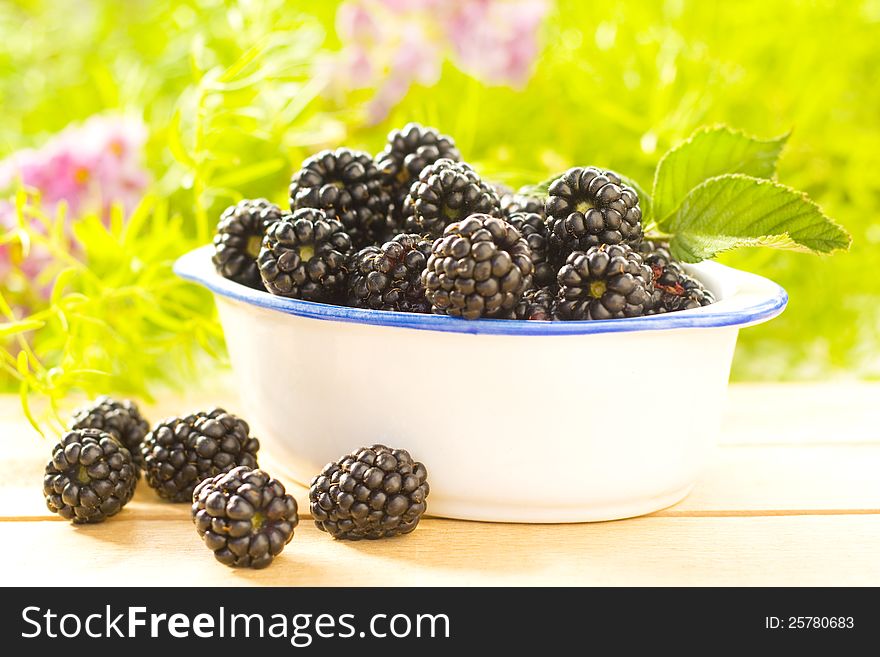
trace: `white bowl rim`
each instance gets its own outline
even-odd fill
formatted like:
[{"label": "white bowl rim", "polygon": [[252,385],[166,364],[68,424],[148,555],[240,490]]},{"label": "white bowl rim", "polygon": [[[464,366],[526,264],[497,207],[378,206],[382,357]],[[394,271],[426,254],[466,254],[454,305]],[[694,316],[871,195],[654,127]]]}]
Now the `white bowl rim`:
[{"label": "white bowl rim", "polygon": [[692,268],[703,270],[731,283],[736,292],[710,305],[691,310],[640,317],[586,321],[540,321],[489,319],[468,320],[442,315],[407,313],[346,307],[281,297],[228,280],[216,272],[211,260],[213,246],[207,245],[195,249],[178,258],[174,264],[174,272],[183,279],[200,284],[218,295],[243,303],[292,315],[314,319],[442,332],[499,335],[572,335],[694,328],[713,328],[751,325],[772,319],[783,311],[788,301],[788,295],[781,286],[765,278],[713,262],[704,262]]}]

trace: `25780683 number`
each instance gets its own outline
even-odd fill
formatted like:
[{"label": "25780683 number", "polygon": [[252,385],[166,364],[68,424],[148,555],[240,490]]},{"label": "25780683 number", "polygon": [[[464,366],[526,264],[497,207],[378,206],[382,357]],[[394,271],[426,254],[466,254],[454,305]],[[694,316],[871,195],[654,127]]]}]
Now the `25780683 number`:
[{"label": "25780683 number", "polygon": [[807,616],[805,617],[789,617],[787,625],[788,629],[850,629],[854,627],[854,617],[815,617]]}]

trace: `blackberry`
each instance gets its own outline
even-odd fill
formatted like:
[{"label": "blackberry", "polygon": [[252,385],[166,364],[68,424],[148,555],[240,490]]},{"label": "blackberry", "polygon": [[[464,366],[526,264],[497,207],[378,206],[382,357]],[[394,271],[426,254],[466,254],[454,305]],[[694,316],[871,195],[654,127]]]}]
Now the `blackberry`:
[{"label": "blackberry", "polygon": [[118,401],[108,396],[100,396],[89,405],[78,409],[74,412],[71,422],[70,429],[97,429],[110,434],[129,450],[134,463],[137,467],[142,464],[140,445],[149,430],[149,424],[141,415],[137,405],[129,399]]},{"label": "blackberry", "polygon": [[553,319],[558,290],[555,285],[530,289],[524,293],[522,298],[515,308],[514,317],[521,320],[527,320],[548,321]]},{"label": "blackberry", "polygon": [[213,242],[214,246],[213,262],[217,271],[224,277],[256,289],[263,289],[256,261],[266,229],[274,222],[282,218],[283,214],[280,208],[265,199],[244,200],[233,206],[228,207],[221,215]]},{"label": "blackberry", "polygon": [[637,193],[631,188],[624,185],[616,174],[591,167],[576,167],[569,170],[550,186],[545,208],[550,231],[551,259],[556,267],[561,267],[568,255],[575,251],[585,251],[593,246],[623,244],[637,249],[642,237],[641,212]]},{"label": "blackberry", "polygon": [[422,170],[417,181],[413,183],[407,196],[404,208],[407,232],[421,234],[433,238],[440,237],[447,225],[477,213],[500,216],[500,202],[494,190],[482,180],[468,164],[447,159],[440,159]]},{"label": "blackberry", "polygon": [[249,435],[249,426],[245,421],[218,408],[203,412],[199,412],[182,417],[173,417],[158,424],[146,437],[141,447],[147,483],[156,490],[160,497],[176,502],[191,502],[194,488],[202,480],[227,472],[237,466],[257,467],[258,439]]},{"label": "blackberry", "polygon": [[100,522],[118,513],[132,498],[139,477],[130,453],[113,435],[97,429],[77,429],[67,432],[53,450],[52,458],[47,464],[43,481],[43,489],[48,509],[77,524]]},{"label": "blackberry", "polygon": [[696,279],[686,274],[680,263],[674,260],[669,252],[667,244],[644,241],[640,248],[644,262],[653,270],[654,290],[649,314],[658,314],[696,308],[708,305],[715,302],[714,295]]},{"label": "blackberry", "polygon": [[500,205],[503,208],[504,199],[511,196],[516,192],[509,186],[507,184],[495,181],[487,181],[487,183],[495,192],[499,199]]},{"label": "blackberry", "polygon": [[309,494],[311,512],[317,527],[338,539],[359,540],[364,538],[375,539],[405,534],[414,531],[426,509],[426,499],[429,493],[426,467],[421,463],[415,462],[406,450],[389,448],[379,444],[363,448],[327,465],[311,482]]},{"label": "blackberry", "polygon": [[509,219],[512,215],[520,213],[532,213],[537,214],[544,218],[546,217],[544,200],[532,196],[516,193],[507,193],[500,195],[500,206],[503,216]]},{"label": "blackberry", "polygon": [[352,248],[351,239],[339,221],[328,217],[322,210],[305,208],[296,211],[270,227],[264,239],[257,263],[265,288],[273,294],[319,302],[334,302],[344,289],[347,270],[347,260]]},{"label": "blackberry", "polygon": [[639,254],[623,244],[603,245],[589,248],[586,252],[574,251],[557,274],[560,288],[560,299],[557,304],[556,315],[559,319],[572,320],[600,320],[644,315],[650,308],[652,290],[652,273],[650,267],[644,264]]},{"label": "blackberry", "polygon": [[310,157],[304,161],[300,170],[293,175],[289,190],[291,210],[310,208],[325,210],[328,217],[339,219],[357,249],[375,243],[388,232],[388,215],[391,203],[390,193],[383,186],[382,175],[369,153],[342,148],[334,151],[324,150]]},{"label": "blackberry", "polygon": [[548,261],[549,241],[549,233],[546,223],[541,215],[537,213],[523,213],[511,214],[506,220],[519,231],[530,247],[534,266],[533,278],[535,286],[542,287],[553,284],[557,271]]},{"label": "blackberry", "polygon": [[194,490],[191,514],[198,533],[217,560],[228,566],[259,569],[268,566],[292,539],[298,522],[296,499],[285,492],[285,486],[262,470],[240,466],[229,471],[201,481]]},{"label": "blackberry", "polygon": [[401,129],[391,131],[388,135],[385,148],[376,157],[376,163],[382,175],[386,187],[391,190],[398,214],[412,183],[417,179],[424,168],[442,158],[460,162],[460,154],[452,138],[441,134],[434,128],[423,126],[417,123],[408,123]]},{"label": "blackberry", "polygon": [[427,297],[436,313],[472,319],[481,317],[502,318],[509,317],[530,283],[533,270],[531,250],[519,231],[506,221],[483,214],[474,214],[463,220],[448,225],[443,236],[435,241],[422,278]]},{"label": "blackberry", "polygon": [[432,242],[417,235],[400,234],[380,247],[367,247],[356,254],[352,259],[348,288],[348,304],[355,307],[404,312],[427,313],[431,311],[431,305],[426,298],[421,276],[431,252]]}]

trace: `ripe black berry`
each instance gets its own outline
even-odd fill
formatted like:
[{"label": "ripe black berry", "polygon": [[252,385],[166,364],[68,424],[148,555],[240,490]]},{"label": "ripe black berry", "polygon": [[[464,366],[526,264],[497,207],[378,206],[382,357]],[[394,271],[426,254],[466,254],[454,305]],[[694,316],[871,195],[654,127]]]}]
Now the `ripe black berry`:
[{"label": "ripe black berry", "polygon": [[137,469],[132,461],[130,452],[112,435],[96,429],[78,429],[67,432],[53,450],[52,457],[46,467],[43,482],[43,489],[48,509],[75,523],[96,523],[116,514],[132,499],[138,479]]},{"label": "ripe black berry", "polygon": [[500,202],[493,188],[484,182],[468,164],[447,159],[441,159],[422,170],[417,181],[412,184],[405,203],[406,231],[436,238],[441,236],[446,226],[453,222],[460,221],[473,214],[478,213],[500,216]]},{"label": "ripe black berry", "polygon": [[147,436],[142,445],[146,481],[162,497],[174,502],[191,502],[194,487],[202,480],[226,472],[239,465],[256,468],[259,440],[249,435],[249,425],[243,420],[218,408],[181,417],[170,418],[158,424]]},{"label": "ripe black berry", "polygon": [[585,251],[591,247],[603,244],[624,244],[636,249],[642,238],[641,213],[638,196],[635,190],[623,184],[617,174],[592,167],[576,167],[569,170],[550,186],[546,206],[547,219],[550,232],[551,255],[554,265],[560,266],[572,251]]},{"label": "ripe black berry", "polygon": [[545,201],[539,198],[523,194],[515,193],[507,193],[500,196],[500,204],[503,216],[509,219],[512,215],[520,213],[537,214],[544,218],[545,216]]},{"label": "ripe black berry", "polygon": [[258,260],[258,265],[265,288],[273,294],[312,301],[332,303],[338,299],[344,289],[347,272],[347,260],[351,250],[351,240],[340,222],[327,216],[322,210],[304,208],[273,224],[267,231]]},{"label": "ripe black berry", "polygon": [[531,251],[534,268],[533,281],[536,288],[551,285],[555,282],[557,271],[549,262],[549,232],[546,223],[541,214],[520,212],[508,216],[507,221],[519,231],[528,244]]},{"label": "ripe black berry", "polygon": [[348,286],[348,304],[356,307],[405,312],[424,313],[430,312],[431,304],[427,301],[421,277],[431,251],[432,242],[417,235],[401,234],[379,247],[367,247],[353,256]]},{"label": "ripe black berry", "polygon": [[310,208],[325,210],[329,218],[338,219],[351,239],[353,245],[358,248],[379,242],[389,232],[388,217],[392,198],[383,185],[382,175],[369,153],[342,148],[333,151],[327,150],[318,153],[304,161],[300,170],[294,174],[289,191],[291,210]]},{"label": "ripe black berry", "polygon": [[244,200],[233,206],[228,207],[222,214],[216,230],[212,260],[218,273],[227,278],[256,289],[263,289],[256,261],[266,229],[284,215],[280,208],[264,199]]},{"label": "ripe black berry", "polygon": [[228,472],[203,480],[193,491],[192,518],[198,533],[219,562],[232,567],[264,568],[269,565],[291,540],[298,522],[297,503],[280,482],[272,478],[264,471],[240,465]]},{"label": "ripe black berry", "polygon": [[135,464],[139,466],[142,462],[140,446],[144,438],[149,431],[149,424],[141,415],[136,404],[129,400],[118,401],[106,396],[100,396],[92,404],[78,409],[74,413],[70,429],[97,429],[113,435],[120,443],[128,449]]},{"label": "ripe black berry", "polygon": [[515,308],[514,316],[516,319],[525,320],[548,321],[553,319],[558,289],[555,285],[543,287],[530,289],[524,293],[522,298]]},{"label": "ripe black berry", "polygon": [[556,314],[559,319],[570,320],[600,320],[644,315],[649,310],[652,290],[652,273],[649,267],[643,263],[640,255],[624,244],[593,246],[584,253],[577,251],[569,255],[565,265],[559,270],[560,299],[557,304]]},{"label": "ripe black berry", "polygon": [[395,207],[394,211],[399,221],[402,217],[401,212],[403,203],[412,183],[416,180],[423,169],[440,159],[460,161],[460,154],[451,137],[441,134],[434,128],[424,127],[417,123],[408,123],[402,129],[390,131],[385,148],[376,157],[376,163],[383,177],[384,184],[391,192]]},{"label": "ripe black berry", "polygon": [[715,298],[711,291],[705,288],[700,281],[686,274],[681,264],[672,258],[666,244],[646,241],[639,248],[645,263],[653,270],[654,290],[649,314],[657,314],[696,308],[714,303]]},{"label": "ripe black berry", "polygon": [[522,235],[510,224],[502,219],[483,214],[474,214],[463,220],[448,225],[443,236],[435,241],[422,280],[428,299],[437,313],[472,319],[481,317],[508,318],[530,283],[533,267],[531,250]]},{"label": "ripe black berry", "polygon": [[414,461],[406,450],[388,448],[382,444],[361,449],[325,466],[321,473],[312,480],[309,493],[310,507],[316,526],[335,538],[353,540],[391,537],[412,532],[425,512],[428,493],[427,470],[423,464]]}]

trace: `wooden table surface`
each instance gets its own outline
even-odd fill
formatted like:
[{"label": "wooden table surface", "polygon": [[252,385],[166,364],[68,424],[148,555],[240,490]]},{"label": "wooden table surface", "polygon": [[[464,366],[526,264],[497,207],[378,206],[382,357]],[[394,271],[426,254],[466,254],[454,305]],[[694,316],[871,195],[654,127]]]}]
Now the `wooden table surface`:
[{"label": "wooden table surface", "polygon": [[[142,481],[132,502],[116,517],[94,526],[73,526],[47,511],[41,493],[42,472],[54,441],[41,439],[24,420],[16,397],[0,395],[0,445],[5,458],[0,463],[0,544],[5,545],[7,568],[2,578],[4,585],[252,585],[880,585],[880,384],[731,385],[726,418],[715,460],[692,494],[680,504],[645,517],[605,523],[557,525],[495,524],[426,518],[412,535],[388,541],[335,542],[303,516],[293,541],[268,570],[230,570],[214,560],[193,529],[188,506],[163,503]],[[144,413],[154,419],[219,403],[234,413],[237,405],[230,393],[188,397],[170,396]],[[304,488],[290,484],[303,512],[308,510]],[[63,554],[66,566],[62,569],[52,563]],[[271,472],[272,463],[260,463]]]}]

